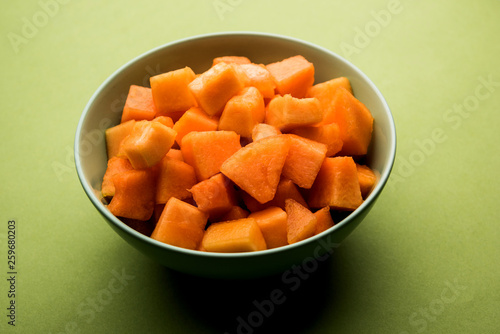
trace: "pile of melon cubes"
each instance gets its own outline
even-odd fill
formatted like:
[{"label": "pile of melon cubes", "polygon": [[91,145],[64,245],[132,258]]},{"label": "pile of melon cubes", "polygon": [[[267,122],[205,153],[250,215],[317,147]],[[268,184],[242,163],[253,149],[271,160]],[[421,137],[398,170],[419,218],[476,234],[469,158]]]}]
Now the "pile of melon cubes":
[{"label": "pile of melon cubes", "polygon": [[189,66],[150,77],[150,87],[131,85],[123,110],[121,123],[106,130],[108,164],[102,183],[102,193],[110,212],[137,230],[160,242],[188,249],[209,252],[240,252],[265,250],[295,243],[327,230],[335,224],[331,212],[350,212],[362,204],[376,182],[375,173],[367,166],[360,163],[366,155],[372,135],[373,118],[369,110],[353,95],[349,79],[341,76],[322,83],[314,83],[314,65],[302,56],[298,55],[268,64],[257,64],[242,56],[223,56],[215,58],[211,67],[198,75]]}]

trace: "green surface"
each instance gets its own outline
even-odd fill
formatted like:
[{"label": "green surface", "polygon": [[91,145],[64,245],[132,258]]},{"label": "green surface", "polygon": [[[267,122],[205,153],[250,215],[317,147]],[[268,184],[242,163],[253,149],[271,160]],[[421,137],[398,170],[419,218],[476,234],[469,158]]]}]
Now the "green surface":
[{"label": "green surface", "polygon": [[[237,319],[254,324],[253,332],[318,333],[499,333],[500,329],[500,265],[498,197],[500,74],[499,1],[340,1],[226,1],[73,1],[29,1],[5,3],[0,14],[1,157],[0,172],[0,259],[0,332],[39,333],[238,333],[247,333]],[[87,199],[77,179],[72,154],[74,135],[81,112],[96,88],[116,69],[135,56],[164,43],[197,34],[234,30],[249,30],[282,34],[310,41],[345,56],[368,75],[384,94],[395,118],[398,137],[397,159],[391,180],[367,218],[320,270],[292,281],[277,277],[247,282],[219,282],[186,277],[158,266],[127,244],[112,231]],[[7,242],[8,220],[16,220],[16,327],[7,324],[8,293]],[[285,292],[283,296],[270,295],[277,290]]]}]

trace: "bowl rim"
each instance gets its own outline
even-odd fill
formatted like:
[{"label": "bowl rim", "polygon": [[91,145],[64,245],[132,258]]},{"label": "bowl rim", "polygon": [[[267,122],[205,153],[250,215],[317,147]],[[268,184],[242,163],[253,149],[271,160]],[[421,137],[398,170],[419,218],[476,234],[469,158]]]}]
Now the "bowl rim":
[{"label": "bowl rim", "polygon": [[[106,79],[93,94],[87,103],[78,122],[74,145],[74,156],[76,171],[80,182],[87,196],[100,213],[117,228],[142,242],[159,247],[166,251],[178,252],[190,256],[198,256],[208,258],[252,258],[289,251],[307,244],[316,242],[325,235],[341,229],[350,223],[374,202],[386,185],[394,164],[396,153],[396,132],[394,118],[384,97],[368,76],[352,63],[334,52],[316,44],[290,36],[272,33],[245,31],[228,31],[203,34],[188,37],[169,42],[149,50],[133,58],[121,66],[110,75]],[[343,219],[327,230],[311,237],[296,243],[276,248],[253,252],[227,253],[205,252],[187,249],[167,244],[153,239],[131,228],[111,213],[104,205],[86,180],[82,168],[79,144],[82,137],[82,129],[88,113],[95,101],[105,88],[111,82],[132,64],[150,56],[155,53],[178,44],[190,43],[204,39],[239,36],[256,37],[278,39],[303,45],[309,48],[328,54],[352,69],[369,85],[381,103],[389,121],[389,131],[387,135],[389,145],[389,159],[386,170],[381,173],[377,183],[368,196],[359,207]]]}]

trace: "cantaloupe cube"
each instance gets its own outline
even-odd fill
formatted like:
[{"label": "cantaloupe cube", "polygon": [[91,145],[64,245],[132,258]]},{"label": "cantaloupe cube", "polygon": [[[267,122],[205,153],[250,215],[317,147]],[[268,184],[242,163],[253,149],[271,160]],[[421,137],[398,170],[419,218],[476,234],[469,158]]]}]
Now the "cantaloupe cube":
[{"label": "cantaloupe cube", "polygon": [[311,188],[318,173],[326,156],[327,148],[324,144],[308,139],[292,134],[288,134],[290,142],[290,147],[289,152],[282,170],[282,176],[291,180],[299,187],[307,189]]},{"label": "cantaloupe cube", "polygon": [[267,245],[257,222],[252,218],[243,218],[245,219],[214,223],[207,228],[202,241],[202,247],[205,251],[212,252],[226,252],[224,253],[257,251],[267,249]]},{"label": "cantaloupe cube", "polygon": [[264,121],[265,117],[265,108],[263,96],[257,88],[253,87],[247,87],[231,98],[226,104],[219,120],[218,129],[221,130],[225,130],[234,131],[243,137],[250,138],[252,137],[252,131],[255,125]]},{"label": "cantaloupe cube", "polygon": [[136,120],[132,120],[125,122],[109,128],[105,130],[105,134],[107,151],[108,159],[109,159],[118,155],[122,141],[129,135],[133,128]]},{"label": "cantaloupe cube", "polygon": [[159,122],[149,121],[142,120],[135,123],[129,136],[122,142],[122,147],[125,154],[135,169],[141,169],[151,167],[159,162],[171,148],[175,139],[176,133],[173,129],[166,126]]},{"label": "cantaloupe cube", "polygon": [[219,170],[237,185],[261,203],[267,202],[274,198],[280,179],[282,169],[287,156],[290,144],[287,136],[283,135],[268,137],[255,142],[250,143],[239,150],[226,160]]},{"label": "cantaloupe cube", "polygon": [[278,95],[271,100],[266,108],[266,115],[265,122],[276,127],[283,132],[299,127],[317,124],[317,123],[321,122],[323,115],[322,107],[317,98],[295,98],[288,94],[283,96]]},{"label": "cantaloupe cube", "polygon": [[166,156],[180,161],[184,161],[184,159],[182,153],[180,149],[171,148],[167,153]]},{"label": "cantaloupe cube", "polygon": [[338,77],[315,85],[308,89],[305,97],[316,97],[320,102],[322,106],[324,113],[322,124],[328,124],[333,122],[333,113],[333,99],[338,88],[342,87],[352,93],[352,89],[349,80],[345,77]]},{"label": "cantaloupe cube", "polygon": [[203,237],[207,220],[207,215],[195,207],[172,196],[166,204],[151,236],[155,240],[175,246],[194,250],[198,249]]},{"label": "cantaloupe cube", "polygon": [[365,165],[356,164],[360,186],[361,193],[363,198],[366,198],[374,186],[377,180],[377,178],[375,174],[372,169]]},{"label": "cantaloupe cube", "polygon": [[303,206],[294,200],[292,199],[287,199],[285,204],[285,209],[287,216],[287,239],[289,244],[292,244],[308,238],[314,235],[316,231],[317,221],[316,217],[308,208]]},{"label": "cantaloupe cube", "polygon": [[373,118],[366,106],[357,99],[348,91],[342,87],[339,86],[333,99],[333,114],[332,121],[338,124],[343,145],[340,154],[353,156],[358,155],[363,155],[367,154],[368,149],[371,139],[373,127]]},{"label": "cantaloupe cube", "polygon": [[173,128],[174,124],[173,119],[167,116],[157,116],[159,117],[155,117],[152,121],[156,121],[159,122],[164,125],[170,128]]},{"label": "cantaloupe cube", "polygon": [[241,196],[243,200],[246,207],[252,212],[260,211],[271,206],[275,206],[285,210],[285,200],[291,198],[298,202],[304,206],[308,206],[297,186],[290,179],[282,178],[279,183],[274,197],[272,200],[262,204],[245,192],[242,192]]},{"label": "cantaloupe cube", "polygon": [[177,133],[176,142],[181,145],[183,137],[190,132],[195,131],[213,131],[217,130],[218,126],[218,120],[207,115],[201,108],[197,107],[192,107],[186,111],[174,125],[173,128]]},{"label": "cantaloupe cube", "polygon": [[189,189],[197,183],[196,175],[192,166],[180,160],[170,157],[167,155],[162,158],[159,164],[159,170],[157,178],[156,197],[156,204],[165,204],[172,196],[182,200],[192,197]]},{"label": "cantaloupe cube", "polygon": [[181,151],[185,161],[193,167],[197,176],[198,181],[204,180],[218,173],[221,169],[222,164],[237,151],[241,148],[240,140],[240,136],[233,131],[205,131],[201,132],[191,132],[184,136],[181,146]]},{"label": "cantaloupe cube", "polygon": [[196,100],[188,86],[195,78],[195,74],[190,67],[185,67],[180,69],[174,70],[151,77],[150,81],[153,98],[154,103],[157,111],[157,115],[161,116],[162,115],[171,117],[175,121],[188,109],[197,105]]},{"label": "cantaloupe cube", "polygon": [[335,122],[330,124],[323,125],[317,126],[310,126],[293,129],[289,132],[305,138],[306,138],[325,144],[327,148],[326,156],[329,157],[333,156],[341,151],[343,143],[340,137],[340,132],[339,127]]},{"label": "cantaloupe cube", "polygon": [[265,240],[268,249],[284,246],[288,244],[287,235],[287,216],[286,212],[282,209],[278,207],[269,207],[265,209],[257,212],[252,213],[247,217],[255,219],[261,230]]},{"label": "cantaloupe cube", "polygon": [[121,120],[121,124],[130,120],[151,120],[156,116],[156,111],[151,90],[149,87],[144,87],[135,85],[131,85],[129,90],[123,110]]},{"label": "cantaloupe cube", "polygon": [[225,105],[229,99],[238,93],[244,86],[241,77],[231,65],[223,62],[212,67],[193,80],[188,86],[195,97],[200,107],[210,116],[219,116]]},{"label": "cantaloupe cube", "polygon": [[214,66],[220,63],[235,64],[249,64],[251,63],[250,59],[244,56],[221,56],[213,59],[212,66]]},{"label": "cantaloupe cube", "polygon": [[114,216],[144,221],[150,219],[153,213],[155,204],[155,179],[154,172],[150,169],[137,170],[134,169],[115,174],[112,179],[115,189],[115,194],[107,207]]},{"label": "cantaloupe cube", "polygon": [[256,124],[252,130],[252,141],[256,141],[263,138],[276,135],[282,134],[280,130],[274,126],[264,123],[258,123],[260,124]]},{"label": "cantaloupe cube", "polygon": [[216,222],[228,221],[242,219],[242,218],[246,218],[249,216],[250,212],[249,212],[238,205],[233,205],[230,210],[223,215],[217,218]]},{"label": "cantaloupe cube", "polygon": [[232,182],[226,178],[223,174],[219,173],[211,177],[198,183],[191,187],[190,191],[197,206],[200,210],[209,214],[209,219],[215,219],[231,210],[231,208],[237,204],[235,191]]},{"label": "cantaloupe cube", "polygon": [[325,159],[321,168],[311,189],[309,196],[308,203],[311,208],[322,208],[326,206],[338,210],[352,211],[361,205],[363,201],[360,189],[356,165],[352,157],[334,157]]},{"label": "cantaloupe cube", "polygon": [[313,214],[315,215],[317,219],[317,223],[316,227],[315,234],[318,234],[328,229],[333,226],[334,226],[334,222],[330,212],[330,208],[329,207],[325,207],[323,208],[318,210]]},{"label": "cantaloupe cube", "polygon": [[238,67],[244,75],[245,81],[244,79],[245,86],[249,87],[253,87],[257,88],[265,99],[270,99],[275,95],[275,91],[276,85],[271,75],[267,69],[264,65],[251,63],[252,64],[242,64],[238,66]]},{"label": "cantaloupe cube", "polygon": [[124,171],[133,169],[133,168],[128,159],[120,157],[111,157],[108,161],[106,170],[103,179],[101,187],[101,193],[104,198],[109,197],[113,197],[115,193],[115,187],[112,178],[115,175]]},{"label": "cantaloupe cube", "polygon": [[308,90],[314,83],[314,65],[308,61],[301,55],[297,55],[283,60],[281,61],[269,64],[266,67],[275,81],[277,87],[276,90],[281,95],[290,94],[297,98],[303,98]]}]

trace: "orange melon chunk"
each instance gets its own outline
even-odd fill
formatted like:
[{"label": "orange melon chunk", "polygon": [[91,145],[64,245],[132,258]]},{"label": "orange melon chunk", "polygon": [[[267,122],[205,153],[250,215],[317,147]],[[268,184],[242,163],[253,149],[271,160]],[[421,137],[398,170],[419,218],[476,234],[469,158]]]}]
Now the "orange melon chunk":
[{"label": "orange melon chunk", "polygon": [[135,123],[129,136],[122,142],[122,147],[125,154],[135,169],[141,169],[151,167],[158,163],[163,158],[173,145],[175,139],[176,133],[173,129],[166,126],[159,122],[142,120]]},{"label": "orange melon chunk", "polygon": [[323,125],[317,126],[310,126],[293,129],[290,132],[299,136],[306,138],[325,144],[327,148],[326,156],[329,157],[334,155],[341,151],[343,144],[342,140],[340,137],[340,131],[338,126],[335,122],[330,124]]},{"label": "orange melon chunk", "polygon": [[288,244],[287,235],[287,216],[286,212],[282,209],[277,207],[270,207],[260,211],[252,213],[247,217],[255,219],[261,230],[265,240],[268,249],[284,246]]},{"label": "orange melon chunk", "polygon": [[316,227],[315,234],[318,234],[328,229],[333,226],[334,226],[334,222],[331,215],[329,207],[325,207],[321,209],[320,209],[314,213],[317,219],[317,223]]},{"label": "orange melon chunk", "polygon": [[276,127],[283,132],[289,131],[294,128],[312,125],[321,122],[323,115],[322,109],[318,99],[314,98],[295,98],[288,94],[283,96],[277,96],[270,101],[267,107],[266,113],[265,122]]},{"label": "orange melon chunk", "polygon": [[180,150],[180,149],[171,148],[167,153],[166,156],[180,161],[184,161],[184,159],[181,151]]},{"label": "orange melon chunk", "polygon": [[250,213],[249,212],[238,205],[233,205],[230,210],[223,215],[217,218],[217,221],[221,222],[223,221],[227,221],[236,220],[248,217]]},{"label": "orange melon chunk", "polygon": [[280,179],[281,172],[287,156],[290,144],[287,136],[282,135],[269,137],[253,142],[242,148],[235,153],[222,164],[220,171],[230,179],[237,185],[261,203],[267,202],[274,198]]},{"label": "orange melon chunk", "polygon": [[155,240],[175,246],[195,250],[198,248],[202,241],[207,221],[207,215],[195,207],[172,196],[166,204],[151,236]]},{"label": "orange melon chunk", "polygon": [[317,175],[326,156],[327,148],[324,144],[295,135],[289,133],[290,147],[289,152],[282,170],[282,176],[291,180],[299,187],[307,189],[311,188]]},{"label": "orange melon chunk", "polygon": [[375,174],[372,169],[365,165],[356,164],[361,193],[363,198],[366,198],[375,184],[377,180],[377,178]]},{"label": "orange melon chunk", "polygon": [[223,163],[237,151],[241,148],[240,140],[240,136],[233,131],[205,131],[203,132],[191,132],[184,136],[181,146],[181,151],[185,161],[193,167],[197,176],[198,181],[205,180],[219,172]]},{"label": "orange melon chunk", "polygon": [[170,117],[166,116],[157,116],[159,117],[155,117],[152,121],[156,121],[159,122],[164,125],[170,128],[173,128],[174,123],[172,119]]},{"label": "orange melon chunk", "polygon": [[297,55],[283,60],[281,61],[269,64],[266,67],[272,76],[277,86],[276,90],[281,95],[290,94],[297,98],[303,98],[308,90],[314,83],[314,65],[308,61],[301,55]]},{"label": "orange melon chunk", "polygon": [[267,249],[267,245],[257,222],[252,218],[243,218],[245,219],[214,223],[209,226],[205,232],[202,242],[202,249],[209,252],[244,252],[264,250]]},{"label": "orange melon chunk", "polygon": [[274,197],[272,200],[263,204],[259,203],[256,199],[244,192],[242,194],[242,198],[244,202],[246,207],[252,212],[260,211],[266,208],[271,206],[275,206],[285,210],[285,200],[291,198],[303,205],[308,206],[302,195],[295,184],[291,180],[284,178],[282,178],[279,183]]},{"label": "orange melon chunk", "polygon": [[107,167],[103,179],[101,189],[101,193],[104,198],[109,197],[113,197],[115,193],[115,187],[112,178],[115,175],[124,171],[133,169],[133,168],[128,159],[119,157],[113,157],[108,160]]},{"label": "orange melon chunk", "polygon": [[236,205],[236,197],[234,188],[231,182],[222,174],[219,173],[209,178],[196,184],[189,190],[192,194],[194,200],[200,210],[209,214],[209,218],[213,219],[222,215],[230,211],[232,207]]},{"label": "orange melon chunk", "polygon": [[223,62],[223,63],[232,64],[249,64],[252,62],[247,57],[243,56],[220,56],[222,57],[217,57],[213,59],[212,66],[216,65]]},{"label": "orange melon chunk", "polygon": [[219,121],[218,128],[220,130],[230,130],[234,131],[243,137],[250,138],[252,137],[252,131],[255,125],[264,121],[265,117],[265,108],[263,96],[257,88],[253,87],[247,87],[231,98],[226,104]]},{"label": "orange melon chunk", "polygon": [[123,110],[121,120],[121,124],[130,120],[151,120],[155,117],[156,111],[151,90],[149,87],[144,87],[135,85],[131,85],[129,90],[125,104]]},{"label": "orange melon chunk", "polygon": [[234,68],[234,67],[229,64],[222,62],[212,67],[192,81],[188,86],[195,97],[200,107],[210,116],[219,116],[225,105],[229,99],[238,93],[244,86],[240,76]]},{"label": "orange melon chunk", "polygon": [[135,124],[135,120],[131,120],[106,129],[105,134],[107,151],[108,159],[119,155],[121,143],[130,133]]},{"label": "orange melon chunk", "polygon": [[256,124],[252,130],[252,141],[256,141],[263,138],[276,135],[282,134],[280,130],[274,126],[264,123],[258,123],[260,124]]},{"label": "orange melon chunk", "polygon": [[212,118],[207,115],[201,108],[197,107],[192,107],[186,111],[174,125],[173,128],[177,133],[176,142],[181,145],[183,137],[190,132],[195,131],[213,131],[217,130],[218,124],[217,119]]},{"label": "orange melon chunk", "polygon": [[195,74],[190,67],[185,67],[180,69],[174,70],[151,77],[150,81],[153,99],[157,112],[157,116],[169,116],[175,121],[188,109],[197,105],[196,100],[188,86],[195,78]]},{"label": "orange melon chunk", "polygon": [[244,76],[244,82],[245,86],[249,87],[253,87],[257,88],[265,99],[271,98],[275,95],[275,91],[276,85],[271,75],[264,65],[261,65],[252,63],[250,64],[242,64],[238,66]]},{"label": "orange melon chunk", "polygon": [[289,244],[292,244],[308,238],[314,235],[316,230],[317,222],[317,218],[308,208],[303,206],[297,202],[292,199],[287,199],[285,205],[285,209],[287,216],[287,239]]},{"label": "orange melon chunk", "polygon": [[115,187],[115,194],[108,206],[111,213],[118,217],[134,219],[144,221],[150,219],[153,213],[155,205],[155,177],[152,169],[136,170],[132,169],[116,174],[112,177],[112,181]]},{"label": "orange melon chunk", "polygon": [[159,170],[157,179],[156,196],[156,204],[165,204],[172,196],[182,200],[192,197],[191,194],[188,189],[189,189],[197,183],[196,175],[192,166],[180,160],[170,157],[167,155],[159,162]]},{"label": "orange melon chunk", "polygon": [[339,87],[333,99],[333,114],[332,121],[338,124],[340,130],[340,134],[343,144],[340,154],[353,156],[356,155],[364,155],[367,153],[373,129],[373,118],[370,112],[363,103],[362,103],[343,87]]},{"label": "orange melon chunk", "polygon": [[337,210],[352,211],[362,204],[363,200],[361,194],[356,165],[352,157],[336,157],[325,159],[321,168],[311,189],[308,203],[311,208],[322,208],[326,206]]},{"label": "orange melon chunk", "polygon": [[333,122],[333,99],[338,88],[342,87],[352,93],[352,89],[349,80],[345,77],[338,77],[325,82],[319,83],[309,88],[306,94],[306,97],[316,97],[320,102],[322,106],[324,113],[322,124],[328,124]]}]

